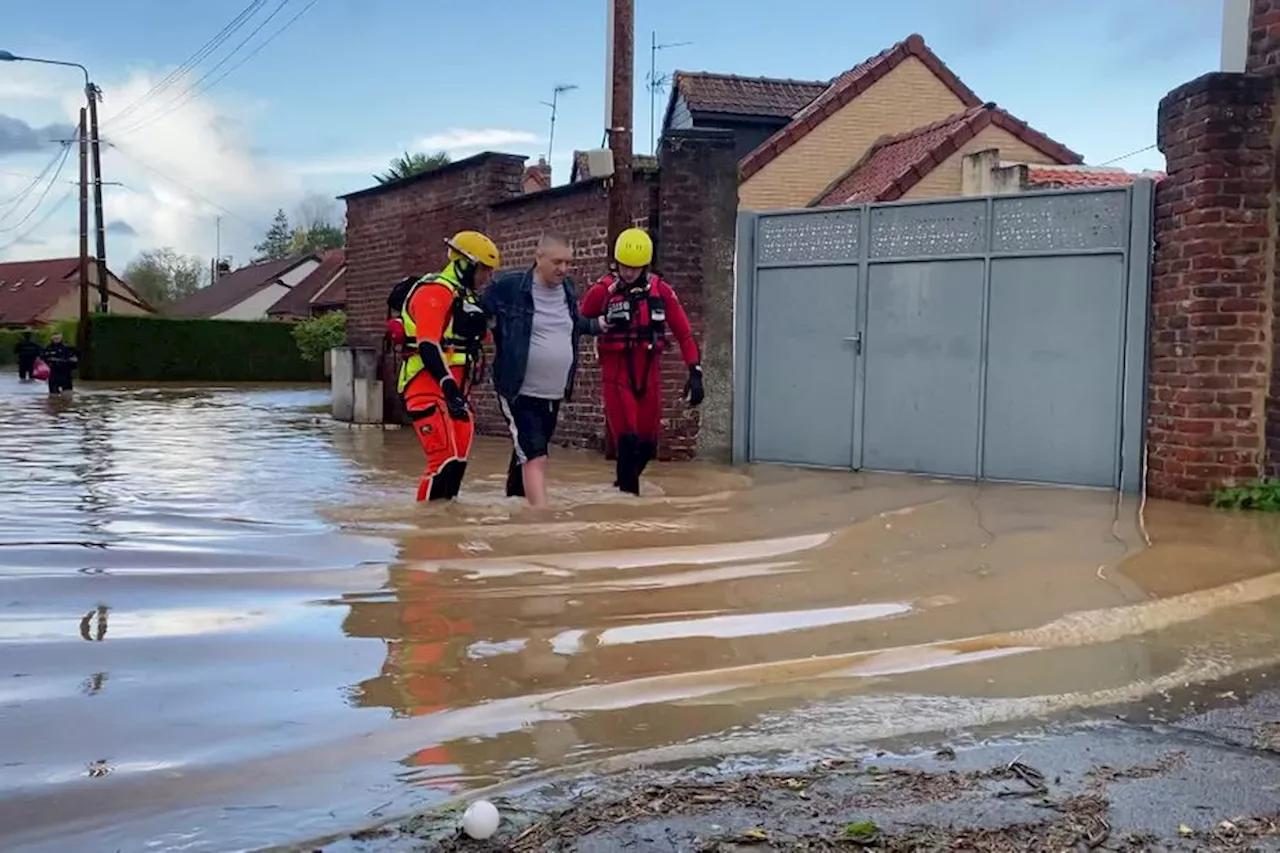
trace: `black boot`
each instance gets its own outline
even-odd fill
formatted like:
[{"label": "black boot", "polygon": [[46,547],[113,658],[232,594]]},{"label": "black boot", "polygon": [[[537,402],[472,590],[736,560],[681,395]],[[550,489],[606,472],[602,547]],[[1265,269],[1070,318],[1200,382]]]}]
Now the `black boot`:
[{"label": "black boot", "polygon": [[616,479],[617,486],[621,491],[639,496],[639,445],[636,435],[628,433],[619,437],[617,447]]},{"label": "black boot", "polygon": [[637,477],[641,476],[649,463],[656,457],[656,443],[648,441],[639,441],[637,447]]}]

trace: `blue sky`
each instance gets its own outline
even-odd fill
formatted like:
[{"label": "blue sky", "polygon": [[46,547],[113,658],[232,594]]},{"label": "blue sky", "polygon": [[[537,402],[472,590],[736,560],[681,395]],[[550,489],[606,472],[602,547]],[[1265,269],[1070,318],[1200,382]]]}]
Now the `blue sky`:
[{"label": "blue sky", "polygon": [[[606,3],[602,0],[442,3],[402,0],[320,0],[255,56],[204,92],[192,87],[283,1],[267,0],[253,18],[186,76],[129,116],[114,117],[194,53],[246,6],[248,0],[187,3],[156,0],[5,0],[0,50],[83,62],[104,90],[104,137],[118,147],[105,150],[104,176],[127,184],[107,192],[111,266],[118,267],[141,250],[164,244],[208,258],[214,252],[214,216],[222,215],[222,249],[241,263],[276,206],[292,212],[307,193],[329,197],[370,184],[370,172],[404,149],[448,147],[458,157],[489,147],[537,157],[546,151],[550,96],[556,82],[580,86],[561,98],[553,160],[557,183],[567,178],[569,152],[602,142]],[[916,31],[971,88],[1099,164],[1154,143],[1156,103],[1169,89],[1218,66],[1220,0],[1076,0],[1068,4],[1018,0],[798,0],[753,6],[721,0],[636,0],[636,148],[648,150],[648,44],[655,29],[660,43],[692,42],[659,52],[659,74],[681,69],[826,80]],[[74,70],[0,63],[0,248],[0,259],[75,253],[75,200],[50,213],[75,176],[74,154],[41,207],[30,197],[15,214],[5,205],[57,151],[6,151],[18,122],[38,130],[74,121],[79,80]],[[205,87],[312,1],[287,0],[278,14],[204,82]],[[1164,167],[1154,149],[1119,162],[1130,169]]]}]

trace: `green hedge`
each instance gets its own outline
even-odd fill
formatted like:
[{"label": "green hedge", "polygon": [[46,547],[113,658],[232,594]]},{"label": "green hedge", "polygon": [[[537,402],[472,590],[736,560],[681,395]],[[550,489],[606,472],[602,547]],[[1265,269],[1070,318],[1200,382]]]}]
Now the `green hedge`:
[{"label": "green hedge", "polygon": [[84,378],[107,381],[161,381],[324,382],[322,360],[304,361],[292,333],[292,323],[280,321],[241,321],[97,315],[90,317],[88,370]]},{"label": "green hedge", "polygon": [[[66,342],[74,344],[76,337],[77,321],[59,321],[46,327],[32,328],[33,338],[43,346],[48,344],[51,334],[55,331],[62,331]],[[21,338],[24,330],[16,329],[0,329],[0,365],[9,365],[17,363],[14,349]]]}]

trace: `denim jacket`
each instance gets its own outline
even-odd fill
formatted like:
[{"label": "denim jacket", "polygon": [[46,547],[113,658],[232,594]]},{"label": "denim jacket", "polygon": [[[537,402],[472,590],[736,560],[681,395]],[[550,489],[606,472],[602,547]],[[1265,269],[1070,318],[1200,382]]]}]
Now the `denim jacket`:
[{"label": "denim jacket", "polygon": [[[534,286],[532,268],[500,273],[494,276],[482,294],[482,303],[490,319],[495,349],[495,359],[491,369],[497,394],[508,400],[515,399],[523,385],[531,342],[535,309],[532,290]],[[581,316],[573,284],[567,277],[562,285],[565,301],[573,322],[573,359],[567,380],[565,400],[571,399],[579,360],[579,342],[582,335],[598,335],[601,327],[596,319],[585,319]]]}]

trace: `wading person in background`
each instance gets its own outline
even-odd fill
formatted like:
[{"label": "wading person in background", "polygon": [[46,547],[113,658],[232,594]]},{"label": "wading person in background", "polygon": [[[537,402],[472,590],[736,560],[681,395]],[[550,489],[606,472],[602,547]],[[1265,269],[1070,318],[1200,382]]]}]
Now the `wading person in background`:
[{"label": "wading person in background", "polygon": [[671,285],[650,270],[653,256],[653,242],[646,231],[633,227],[622,232],[616,240],[614,252],[615,270],[595,283],[584,296],[581,313],[586,318],[603,317],[608,328],[598,340],[606,427],[616,446],[616,488],[638,496],[640,476],[656,455],[662,413],[661,356],[668,346],[665,333],[669,325],[690,373],[684,389],[687,404],[698,407],[704,396],[699,350],[692,334],[690,322]]},{"label": "wading person in background", "polygon": [[78,363],[78,351],[64,342],[61,332],[54,332],[51,337],[51,343],[41,352],[41,357],[49,367],[48,388],[50,394],[58,394],[64,391],[73,390],[73,382],[72,375]]},{"label": "wading person in background", "polygon": [[41,346],[33,340],[31,331],[24,331],[20,340],[15,346],[14,350],[18,365],[19,378],[23,381],[30,381],[33,377],[35,363],[41,352]]},{"label": "wading person in background", "polygon": [[545,233],[538,242],[533,267],[496,276],[484,293],[483,303],[492,323],[495,349],[493,377],[500,408],[509,425],[514,445],[509,465],[506,492],[508,496],[524,496],[533,507],[547,503],[547,458],[562,401],[572,397],[581,335],[599,335],[603,323],[598,319],[586,320],[580,316],[574,288],[567,275],[573,252],[565,237]]},{"label": "wading person in background", "polygon": [[388,321],[387,333],[401,359],[397,387],[427,460],[417,493],[417,501],[454,499],[460,491],[474,437],[474,424],[467,396],[483,365],[483,342],[487,334],[487,323],[477,290],[500,264],[500,253],[490,238],[476,231],[462,231],[447,239],[448,263],[441,272],[403,281],[393,289],[387,305],[399,315]]}]

